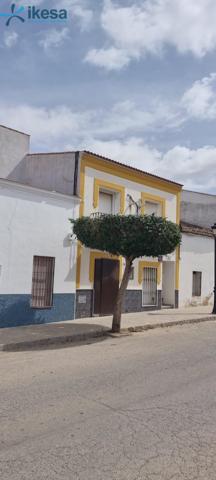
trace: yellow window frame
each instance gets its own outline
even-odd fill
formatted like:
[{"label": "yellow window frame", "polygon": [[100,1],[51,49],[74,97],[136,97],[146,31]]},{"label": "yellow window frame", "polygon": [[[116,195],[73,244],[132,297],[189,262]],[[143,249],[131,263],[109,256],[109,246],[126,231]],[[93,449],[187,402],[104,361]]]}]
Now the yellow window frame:
[{"label": "yellow window frame", "polygon": [[148,201],[161,205],[161,207],[162,217],[165,218],[166,216],[166,199],[162,197],[144,192],[142,192],[141,195],[142,204],[141,211],[141,212],[144,216],[145,212],[145,202]]},{"label": "yellow window frame", "polygon": [[124,187],[120,185],[95,178],[94,181],[93,203],[93,205],[94,209],[98,208],[99,202],[99,195],[100,189],[104,189],[108,190],[112,193],[119,193],[120,195],[120,213],[124,215],[125,209],[125,187]]},{"label": "yellow window frame", "polygon": [[161,276],[162,278],[161,272],[162,274],[161,262],[155,262],[139,261],[138,276],[138,283],[141,284],[142,284],[143,278],[143,272],[144,268],[156,268],[157,270],[157,284],[160,285],[161,281]]}]

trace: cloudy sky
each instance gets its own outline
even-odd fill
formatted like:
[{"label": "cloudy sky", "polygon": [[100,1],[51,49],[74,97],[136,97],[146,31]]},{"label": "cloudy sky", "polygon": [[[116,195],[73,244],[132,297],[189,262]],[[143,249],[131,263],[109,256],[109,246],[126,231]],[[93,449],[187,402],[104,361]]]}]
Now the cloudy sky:
[{"label": "cloudy sky", "polygon": [[[36,5],[40,8],[67,8],[70,16],[66,22],[21,22],[13,19],[9,27],[5,27],[5,18],[0,16],[0,123],[31,133],[31,151],[54,151],[76,149],[86,149],[180,182],[192,190],[216,193],[216,0],[51,0],[30,0],[26,2],[18,0],[15,5]],[[9,12],[11,4],[7,1],[0,0],[0,12]]]}]

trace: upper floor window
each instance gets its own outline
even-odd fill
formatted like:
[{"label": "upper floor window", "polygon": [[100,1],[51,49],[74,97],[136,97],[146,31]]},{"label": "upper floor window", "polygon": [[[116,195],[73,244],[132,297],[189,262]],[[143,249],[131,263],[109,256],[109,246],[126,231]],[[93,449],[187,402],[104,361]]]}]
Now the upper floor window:
[{"label": "upper floor window", "polygon": [[125,187],[121,185],[112,183],[104,180],[95,178],[94,180],[93,203],[94,209],[98,209],[99,212],[104,213],[119,213],[124,214],[125,210]]},{"label": "upper floor window", "polygon": [[156,216],[160,216],[162,215],[162,211],[161,204],[159,203],[149,201],[145,201],[145,213],[146,215],[150,215],[155,214]]},{"label": "upper floor window", "polygon": [[101,191],[99,191],[99,212],[105,214],[112,214],[114,210],[114,198],[112,194]]},{"label": "upper floor window", "polygon": [[142,214],[150,215],[155,214],[153,215],[159,216],[166,217],[166,202],[165,198],[155,195],[150,194],[145,192],[142,192],[141,197],[142,202],[142,206],[141,210]]}]

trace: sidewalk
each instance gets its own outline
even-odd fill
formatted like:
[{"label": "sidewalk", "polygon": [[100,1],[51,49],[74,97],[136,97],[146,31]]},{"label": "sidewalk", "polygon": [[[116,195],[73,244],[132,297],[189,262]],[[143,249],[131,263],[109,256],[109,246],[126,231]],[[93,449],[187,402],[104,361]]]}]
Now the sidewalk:
[{"label": "sidewalk", "polygon": [[[12,351],[48,347],[92,341],[110,335],[112,323],[112,316],[105,317],[93,317],[65,322],[40,325],[35,325],[12,328],[0,329],[0,351]],[[147,312],[131,313],[122,315],[122,334],[128,334],[157,328],[196,323],[211,320],[216,320],[216,315],[211,314],[212,307],[209,306],[205,307],[193,307]]]}]

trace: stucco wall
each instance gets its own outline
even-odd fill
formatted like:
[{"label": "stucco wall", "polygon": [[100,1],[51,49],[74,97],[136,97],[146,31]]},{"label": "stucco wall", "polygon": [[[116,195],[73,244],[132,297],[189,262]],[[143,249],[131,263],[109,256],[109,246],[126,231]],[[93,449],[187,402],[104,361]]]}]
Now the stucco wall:
[{"label": "stucco wall", "polygon": [[206,227],[211,227],[216,221],[216,213],[215,215],[216,207],[216,195],[205,194],[183,190],[182,194],[181,207],[181,220],[192,224],[201,226]]},{"label": "stucco wall", "polygon": [[[68,241],[68,235],[71,228],[68,219],[78,216],[79,203],[73,199],[15,185],[5,185],[0,181],[0,313],[0,326],[2,326],[1,320],[10,321],[6,312],[7,305],[10,312],[14,314],[13,322],[17,322],[18,312],[24,323],[36,323],[43,320],[61,320],[70,314],[69,319],[74,317],[74,306],[70,295],[75,295],[76,261],[76,244]],[[54,306],[53,311],[36,312],[30,311],[29,307],[32,284],[33,255],[55,257],[54,296]],[[14,310],[14,301],[17,305]]]},{"label": "stucco wall", "polygon": [[[71,152],[64,152],[66,153],[29,154],[19,163],[10,175],[9,179],[35,187],[44,189],[50,191],[55,191],[67,195],[75,195],[74,187],[75,179],[76,157],[75,153]],[[79,170],[77,172],[77,181],[79,176]],[[79,165],[76,167],[79,169]]]},{"label": "stucco wall", "polygon": [[152,188],[146,185],[146,186],[120,177],[116,175],[113,175],[96,170],[92,168],[87,167],[85,170],[85,214],[88,215],[96,211],[93,207],[93,196],[94,180],[95,178],[99,179],[125,187],[126,193],[131,195],[135,201],[140,200],[141,196],[141,192],[143,192],[162,197],[166,200],[166,216],[169,220],[176,221],[176,196],[173,194],[156,188]]},{"label": "stucco wall", "polygon": [[[156,188],[152,188],[120,177],[117,175],[108,174],[86,166],[85,173],[84,198],[84,215],[88,216],[95,212],[99,209],[94,209],[93,203],[94,181],[95,178],[104,181],[125,187],[125,195],[127,198],[127,194],[131,195],[135,201],[139,201],[141,198],[141,192],[143,192],[162,197],[166,200],[166,217],[170,220],[176,222],[176,195]],[[89,280],[89,250],[83,248],[81,266],[81,281],[80,288],[85,289],[92,289],[93,285]],[[133,290],[142,290],[142,285],[138,281],[138,259],[134,261],[134,280],[129,281],[128,289]],[[157,262],[157,258],[146,258],[139,259],[140,260],[153,261]],[[175,254],[172,254],[169,259],[175,262]],[[162,278],[161,281],[157,289],[162,290]],[[126,209],[128,206],[127,199],[126,201]],[[173,286],[173,296],[174,294],[174,290],[175,286]]]},{"label": "stucco wall", "polygon": [[[212,302],[212,296],[214,284],[214,240],[210,238],[202,236],[183,234],[182,237],[180,271],[180,306],[185,306],[191,304],[200,304],[205,303],[208,298],[211,304]],[[202,288],[201,297],[192,297],[192,271],[198,271],[202,272]]]},{"label": "stucco wall", "polygon": [[23,133],[18,132],[2,126],[0,126],[0,178],[7,178],[10,173],[25,156],[29,151],[29,145],[30,137]]}]

